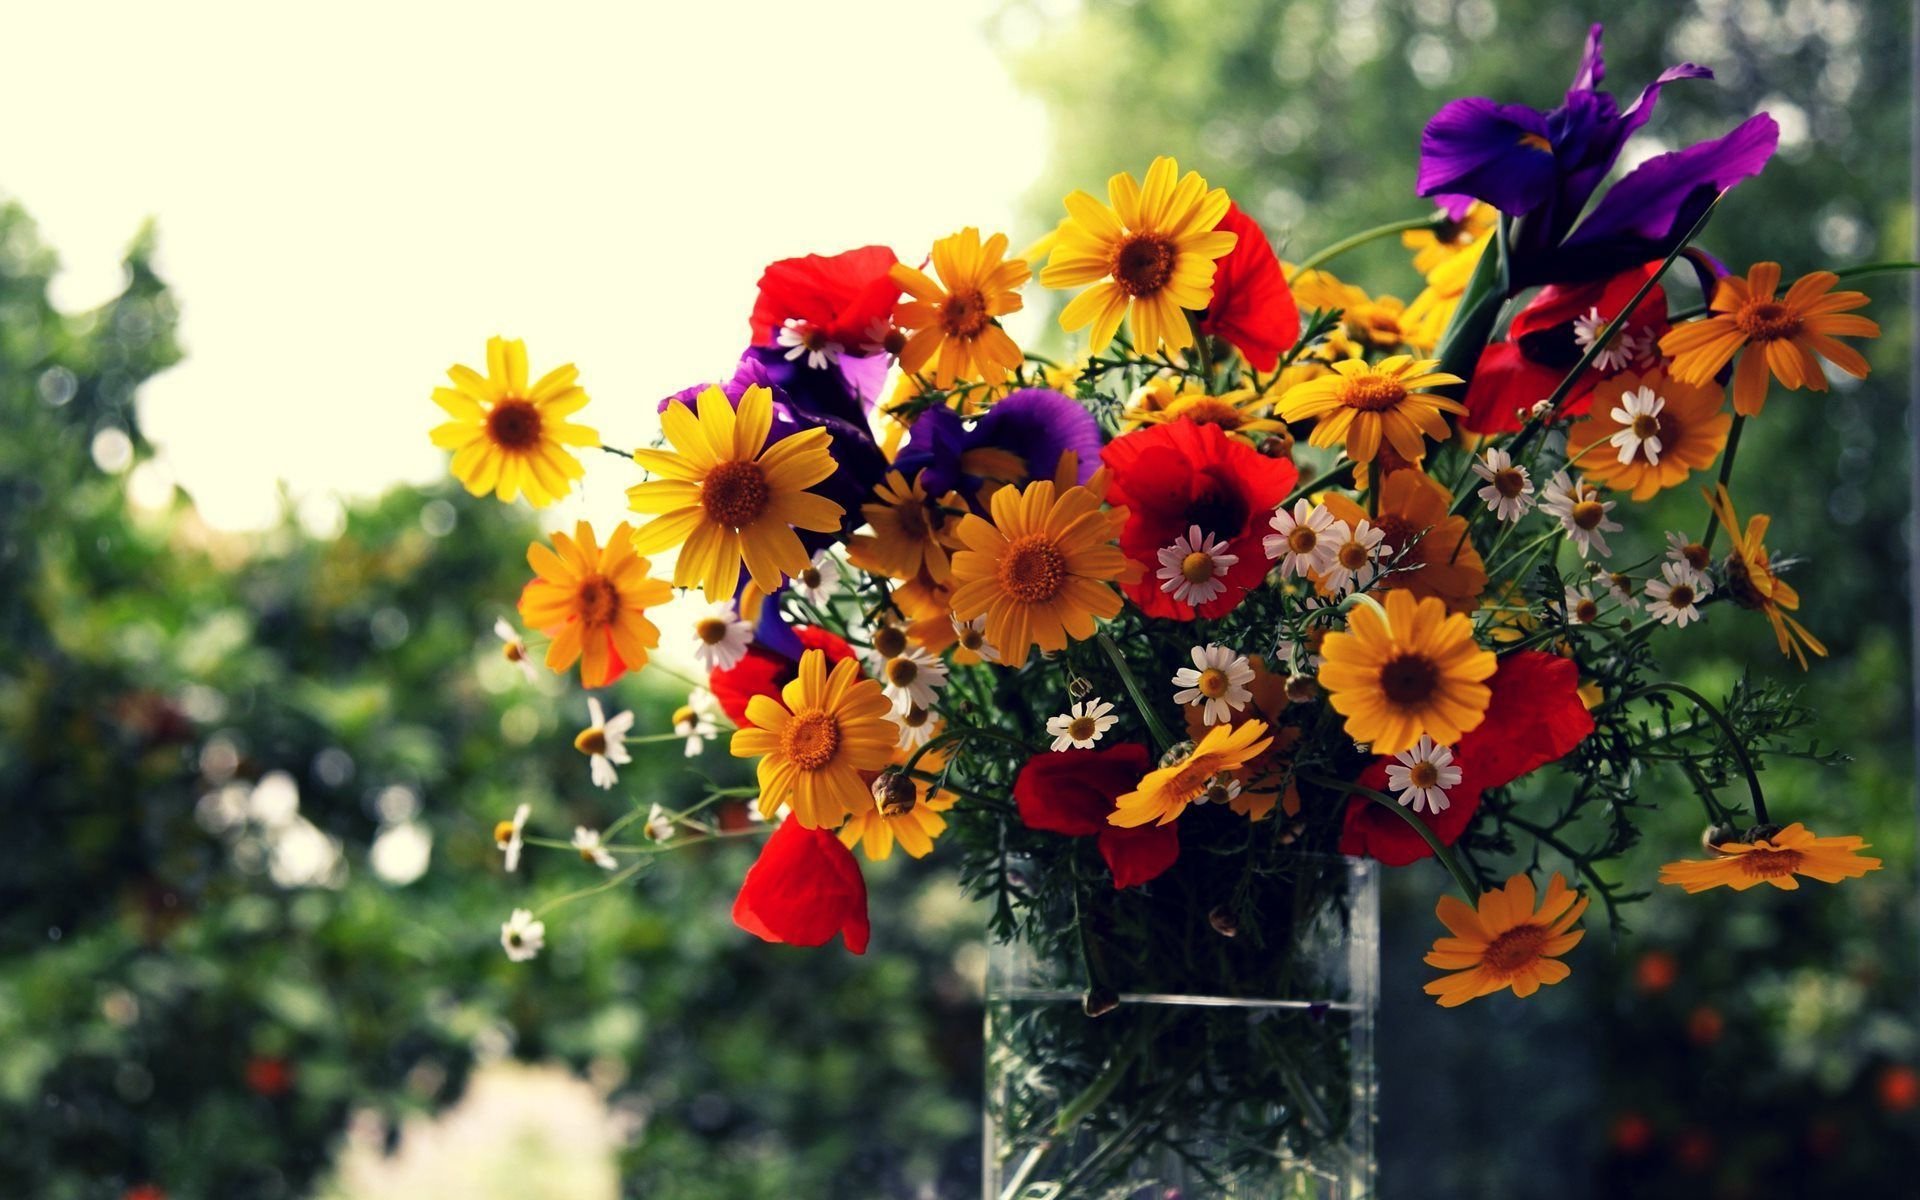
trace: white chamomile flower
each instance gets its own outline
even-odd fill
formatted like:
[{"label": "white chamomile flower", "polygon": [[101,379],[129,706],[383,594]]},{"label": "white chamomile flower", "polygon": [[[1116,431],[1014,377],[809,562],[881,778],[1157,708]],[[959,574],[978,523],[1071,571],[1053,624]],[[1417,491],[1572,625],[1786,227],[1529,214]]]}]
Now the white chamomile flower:
[{"label": "white chamomile flower", "polygon": [[650,808],[643,830],[646,837],[656,842],[664,843],[670,840],[674,835],[676,827],[673,819],[659,803],[653,803]]},{"label": "white chamomile flower", "polygon": [[577,826],[571,840],[572,847],[577,850],[582,860],[606,870],[616,869],[617,861],[603,844],[601,832],[582,826]]},{"label": "white chamomile flower", "polygon": [[707,741],[717,735],[717,702],[712,693],[705,688],[696,688],[689,696],[687,703],[677,709],[672,718],[674,734],[685,739],[685,757],[696,757],[702,752]]},{"label": "white chamomile flower", "polygon": [[534,919],[529,909],[513,909],[508,921],[501,926],[501,943],[508,958],[514,962],[526,962],[536,957],[544,946],[545,923]]},{"label": "white chamomile flower", "polygon": [[530,804],[523,803],[517,806],[511,820],[501,821],[495,827],[494,834],[497,848],[504,853],[504,869],[509,873],[516,871],[522,854],[524,843],[524,828],[530,814]]},{"label": "white chamomile flower", "polygon": [[1318,669],[1322,661],[1310,644],[1283,637],[1278,640],[1276,652],[1276,662],[1291,674],[1308,674]]},{"label": "white chamomile flower", "polygon": [[986,662],[997,663],[1001,660],[999,651],[986,637],[986,617],[984,613],[970,620],[964,620],[955,615],[950,615],[959,648],[971,652]]},{"label": "white chamomile flower", "polygon": [[1699,572],[1704,572],[1711,564],[1711,552],[1701,543],[1681,532],[1671,531],[1666,534],[1667,558]]},{"label": "white chamomile flower", "polygon": [[737,665],[754,641],[753,625],[740,617],[733,601],[727,600],[710,604],[708,612],[697,620],[694,629],[696,644],[693,652],[699,665],[707,671],[727,670]]},{"label": "white chamomile flower", "polygon": [[901,748],[916,749],[926,743],[938,732],[942,722],[926,708],[910,707],[904,711],[895,711],[887,714],[900,730],[898,744]]},{"label": "white chamomile flower", "polygon": [[1115,706],[1095,696],[1086,701],[1073,703],[1069,712],[1049,718],[1046,723],[1046,732],[1054,737],[1051,747],[1052,751],[1064,751],[1070,748],[1091,749],[1119,719],[1111,715]]},{"label": "white chamomile flower", "polygon": [[1368,519],[1362,518],[1333,549],[1331,564],[1322,575],[1321,582],[1334,593],[1365,589],[1379,576],[1380,570],[1378,562],[1385,536],[1385,530],[1373,526]]},{"label": "white chamomile flower", "polygon": [[1601,500],[1599,490],[1583,480],[1577,483],[1563,470],[1556,473],[1543,494],[1541,510],[1558,520],[1583,559],[1592,551],[1602,558],[1612,553],[1603,534],[1622,530],[1622,525],[1607,518],[1616,502]]},{"label": "white chamomile flower", "polygon": [[1395,761],[1387,766],[1387,785],[1402,806],[1410,806],[1414,812],[1441,812],[1451,804],[1446,791],[1461,783],[1462,772],[1453,762],[1452,749],[1436,744],[1430,736],[1423,734],[1415,746],[1394,756]]},{"label": "white chamomile flower", "polygon": [[948,667],[942,660],[916,645],[909,645],[903,652],[884,661],[879,672],[884,694],[893,702],[896,711],[905,711],[911,708],[931,709],[938,688],[945,687],[948,677]]},{"label": "white chamomile flower", "polygon": [[[1650,333],[1633,331],[1629,323],[1624,324],[1593,358],[1591,366],[1606,375],[1620,371],[1642,357],[1647,349],[1646,343],[1651,340]],[[1601,335],[1613,318],[1602,316],[1596,305],[1585,314],[1576,318],[1573,324],[1574,337],[1578,348],[1584,354]]]},{"label": "white chamomile flower", "polygon": [[904,346],[908,336],[885,317],[879,317],[870,322],[864,334],[864,338],[859,348],[861,353],[868,356],[884,354],[896,358]]},{"label": "white chamomile flower", "polygon": [[825,549],[815,553],[806,568],[793,578],[793,589],[814,606],[823,606],[836,591],[840,576],[840,566]]},{"label": "white chamomile flower", "polygon": [[603,789],[610,789],[618,780],[616,766],[632,762],[623,742],[635,719],[633,712],[622,712],[610,718],[605,717],[602,707],[596,698],[588,697],[590,725],[576,736],[574,743],[576,749],[589,756],[591,782]]},{"label": "white chamomile flower", "polygon": [[1690,622],[1701,618],[1696,604],[1711,593],[1712,585],[1707,576],[1684,564],[1669,561],[1661,564],[1662,578],[1648,581],[1645,588],[1649,601],[1646,612],[1666,624],[1684,628]]},{"label": "white chamomile flower", "polygon": [[1616,601],[1629,610],[1638,610],[1639,604],[1635,579],[1623,572],[1613,572],[1602,575],[1608,590]]},{"label": "white chamomile flower", "polygon": [[1263,546],[1268,559],[1278,559],[1282,573],[1300,576],[1324,574],[1330,568],[1337,545],[1349,537],[1350,529],[1323,506],[1315,506],[1304,498],[1296,502],[1291,514],[1283,505],[1270,516],[1269,525],[1275,532],[1264,537]]},{"label": "white chamomile flower", "polygon": [[797,361],[804,355],[808,368],[822,370],[835,363],[844,354],[844,346],[828,338],[825,332],[798,318],[787,318],[777,334],[777,344],[786,350],[785,361]]},{"label": "white chamomile flower", "polygon": [[1159,567],[1156,573],[1163,591],[1170,593],[1175,601],[1198,607],[1215,599],[1226,590],[1225,575],[1239,560],[1238,556],[1227,552],[1228,542],[1213,537],[1196,525],[1192,525],[1186,534],[1178,536],[1173,543],[1157,551]]},{"label": "white chamomile flower", "polygon": [[1472,472],[1486,483],[1476,493],[1501,522],[1518,521],[1534,502],[1534,486],[1526,468],[1513,463],[1508,453],[1500,448],[1489,448],[1482,457],[1472,463]]},{"label": "white chamomile flower", "polygon": [[1660,415],[1667,402],[1650,387],[1643,386],[1622,396],[1619,404],[1610,411],[1609,418],[1623,427],[1609,437],[1609,442],[1616,450],[1619,464],[1630,464],[1641,454],[1649,465],[1658,465],[1663,448]]},{"label": "white chamomile flower", "polygon": [[1241,782],[1230,775],[1222,773],[1214,776],[1194,800],[1194,804],[1208,804],[1227,805],[1240,796],[1242,789]]},{"label": "white chamomile flower", "polygon": [[509,662],[517,665],[529,683],[537,679],[536,665],[523,638],[511,623],[503,618],[497,618],[493,628],[494,633],[502,642],[502,655]]},{"label": "white chamomile flower", "polygon": [[1180,668],[1171,681],[1180,689],[1174,696],[1176,703],[1186,705],[1198,703],[1204,705],[1202,718],[1205,725],[1224,724],[1231,720],[1232,713],[1246,706],[1252,700],[1248,686],[1254,677],[1254,672],[1246,657],[1225,646],[1213,644],[1204,647],[1196,646],[1190,651],[1194,666]]},{"label": "white chamomile flower", "polygon": [[1592,624],[1599,619],[1600,611],[1600,604],[1587,588],[1568,587],[1565,592],[1563,602],[1568,621],[1575,624]]}]

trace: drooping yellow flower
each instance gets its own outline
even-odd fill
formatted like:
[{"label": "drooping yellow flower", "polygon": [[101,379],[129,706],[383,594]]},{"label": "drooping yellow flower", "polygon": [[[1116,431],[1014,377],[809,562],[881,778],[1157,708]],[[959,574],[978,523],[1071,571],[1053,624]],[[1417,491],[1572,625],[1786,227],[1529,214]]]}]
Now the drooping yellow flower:
[{"label": "drooping yellow flower", "polygon": [[974,378],[996,385],[1023,362],[1021,351],[996,320],[1023,307],[1018,290],[1031,276],[1026,260],[1005,258],[1009,239],[997,233],[982,243],[978,228],[968,227],[933,244],[931,256],[938,282],[905,263],[893,266],[892,277],[911,298],[896,308],[895,323],[911,333],[898,361],[908,374],[920,374],[932,362],[931,380],[941,389]]},{"label": "drooping yellow flower", "polygon": [[1496,655],[1475,644],[1471,619],[1460,613],[1449,614],[1444,602],[1431,596],[1417,600],[1404,589],[1386,592],[1383,607],[1364,603],[1352,610],[1347,630],[1328,634],[1323,644],[1319,683],[1327,691],[1331,707],[1346,717],[1345,732],[1356,742],[1368,743],[1376,755],[1393,755],[1414,747],[1423,733],[1441,745],[1451,745],[1482,722],[1492,694],[1485,682],[1496,670]]},{"label": "drooping yellow flower", "polygon": [[949,549],[959,544],[948,528],[950,521],[937,510],[943,506],[963,510],[964,502],[953,492],[939,505],[931,505],[918,474],[910,484],[899,471],[890,471],[873,491],[879,502],[862,504],[861,512],[873,532],[853,535],[848,541],[848,561],[857,568],[899,580],[909,580],[924,571],[934,583],[945,583],[949,576]]},{"label": "drooping yellow flower", "polygon": [[1403,247],[1414,252],[1412,266],[1432,284],[1463,290],[1485,246],[1497,228],[1499,214],[1490,204],[1476,200],[1459,221],[1445,220],[1433,226],[1402,232]]},{"label": "drooping yellow flower", "polygon": [[1093,284],[1066,306],[1060,322],[1069,333],[1090,326],[1090,352],[1098,354],[1108,346],[1124,318],[1131,320],[1134,348],[1144,353],[1183,351],[1194,344],[1186,312],[1205,310],[1211,301],[1216,261],[1234,249],[1236,234],[1216,228],[1230,206],[1227,194],[1191,171],[1181,178],[1174,158],[1160,156],[1149,166],[1143,186],[1125,172],[1109,178],[1109,205],[1080,190],[1064,198],[1069,218],[1059,229],[1040,282],[1051,289]]},{"label": "drooping yellow flower", "polygon": [[1009,486],[994,492],[990,502],[991,521],[970,513],[960,521],[957,534],[964,547],[952,557],[953,611],[963,621],[986,615],[986,637],[1009,667],[1023,664],[1036,644],[1044,652],[1063,650],[1070,641],[1093,637],[1096,621],[1117,616],[1123,603],[1112,582],[1137,579],[1140,570],[1114,544],[1127,518],[1127,509],[1102,509],[1100,496],[1087,486],[1058,489],[1052,480],[1038,480],[1019,489]]},{"label": "drooping yellow flower", "polygon": [[1240,388],[1219,394],[1209,394],[1204,385],[1191,379],[1181,383],[1166,376],[1157,376],[1135,391],[1121,419],[1124,427],[1169,423],[1185,419],[1197,424],[1218,426],[1226,434],[1256,443],[1271,435],[1284,434],[1287,426],[1269,415],[1270,399],[1251,388]]},{"label": "drooping yellow flower", "polygon": [[650,577],[650,562],[634,553],[630,526],[622,522],[601,549],[589,524],[581,520],[571,538],[557,531],[552,536],[553,549],[536,542],[529,546],[527,558],[537,577],[524,587],[518,607],[524,622],[552,638],[545,664],[558,674],[581,660],[581,685],[590,689],[607,686],[627,670],[639,670],[659,643],[660,631],[645,615],[646,609],[672,600],[672,589],[666,581]]},{"label": "drooping yellow flower", "polygon": [[662,514],[633,533],[635,548],[645,553],[682,545],[673,576],[676,585],[700,587],[711,601],[733,596],[743,562],[755,585],[768,594],[807,566],[809,558],[794,529],[827,532],[839,529],[842,506],[806,490],[834,473],[830,433],[813,427],[768,444],[772,420],[771,392],[756,385],[742,394],[737,412],[717,386],[700,394],[697,410],[680,403],[668,404],[661,415],[670,450],[637,449],[634,461],[660,477],[628,488],[629,506],[641,513]]},{"label": "drooping yellow flower", "polygon": [[1777,262],[1754,263],[1746,277],[1726,276],[1716,286],[1709,317],[1674,327],[1660,341],[1661,350],[1672,358],[1671,375],[1687,383],[1706,383],[1745,347],[1732,379],[1734,411],[1743,416],[1757,415],[1763,408],[1770,374],[1789,390],[1827,391],[1828,382],[1816,354],[1858,379],[1868,376],[1869,364],[1856,350],[1836,340],[1839,336],[1878,337],[1881,330],[1876,322],[1849,311],[1868,304],[1868,296],[1858,291],[1831,292],[1839,276],[1820,270],[1803,276],[1776,300],[1781,268]]},{"label": "drooping yellow flower", "polygon": [[863,773],[878,771],[891,761],[899,730],[886,718],[892,707],[877,682],[862,675],[857,659],[848,658],[836,663],[829,675],[824,652],[810,649],[802,655],[797,677],[786,685],[779,700],[761,694],[751,697],[746,712],[748,724],[733,733],[729,749],[736,758],[758,757],[759,812],[771,820],[784,803],[804,828],[837,828],[848,815],[875,804]]},{"label": "drooping yellow flower", "polygon": [[1726,445],[1733,417],[1723,409],[1723,390],[1711,381],[1699,385],[1680,382],[1657,368],[1645,373],[1626,371],[1601,381],[1594,390],[1590,414],[1569,430],[1569,464],[1577,465],[1588,480],[1630,493],[1636,502],[1683,483],[1692,471],[1709,469]]},{"label": "drooping yellow flower", "polygon": [[1562,982],[1571,971],[1559,958],[1581,941],[1585,931],[1572,929],[1588,906],[1589,898],[1569,890],[1561,873],[1552,874],[1537,911],[1535,886],[1525,874],[1513,875],[1504,888],[1491,888],[1480,895],[1477,910],[1450,894],[1440,897],[1435,914],[1454,936],[1438,938],[1424,960],[1426,964],[1452,973],[1426,983],[1423,989],[1443,1007],[1456,1007],[1471,1000],[1509,988],[1519,997],[1531,996],[1541,986]]},{"label": "drooping yellow flower", "polygon": [[1308,444],[1321,447],[1344,446],[1347,456],[1357,462],[1371,462],[1384,439],[1405,459],[1416,462],[1426,455],[1426,439],[1443,440],[1450,436],[1444,413],[1464,414],[1465,406],[1457,401],[1420,390],[1464,382],[1455,375],[1435,371],[1438,360],[1418,360],[1398,354],[1373,365],[1353,358],[1332,363],[1333,374],[1304,382],[1290,389],[1279,402],[1278,415],[1287,422],[1318,418]]},{"label": "drooping yellow flower", "polygon": [[[933,850],[933,842],[947,829],[943,813],[955,804],[955,795],[924,780],[908,777],[898,770],[914,752],[904,746],[895,750],[893,766],[879,773],[872,786],[872,804],[857,809],[839,831],[840,841],[851,849],[858,846],[869,861],[882,861],[890,857],[896,842],[911,858],[923,858]],[[938,775],[948,758],[939,748],[921,754],[915,770]]]},{"label": "drooping yellow flower", "polygon": [[1136,827],[1152,823],[1166,825],[1177,819],[1189,805],[1206,795],[1217,777],[1230,776],[1273,745],[1266,721],[1248,720],[1236,725],[1214,725],[1179,760],[1148,773],[1134,790],[1119,796],[1108,821],[1115,826]]},{"label": "drooping yellow flower", "polygon": [[1682,887],[1689,895],[1724,885],[1740,892],[1764,882],[1785,891],[1799,888],[1798,875],[1830,884],[1881,868],[1882,860],[1857,853],[1869,847],[1860,836],[1818,837],[1796,821],[1768,837],[1746,842],[1730,842],[1715,846],[1716,857],[1708,860],[1682,860],[1666,864],[1660,869],[1659,882]]},{"label": "drooping yellow flower", "polygon": [[588,394],[577,385],[578,370],[570,363],[554,369],[529,386],[527,354],[522,340],[492,337],[487,346],[488,372],[486,377],[461,364],[448,369],[454,386],[435,388],[432,399],[453,419],[430,432],[434,445],[454,452],[451,471],[473,496],[491,492],[509,504],[523,493],[533,507],[543,507],[567,494],[571,481],[582,477],[586,470],[567,447],[598,445],[599,435],[591,428],[569,423],[566,418],[588,404]]},{"label": "drooping yellow flower", "polygon": [[1706,496],[1715,516],[1734,541],[1725,565],[1728,596],[1741,607],[1764,613],[1773,627],[1781,653],[1794,658],[1804,671],[1808,666],[1805,650],[1823,658],[1828,654],[1824,645],[1788,613],[1799,610],[1798,592],[1771,569],[1770,554],[1763,541],[1772,519],[1766,515],[1753,515],[1743,533],[1724,484]]},{"label": "drooping yellow flower", "polygon": [[1298,271],[1292,264],[1283,264],[1297,305],[1304,311],[1319,310],[1340,312],[1340,324],[1333,329],[1325,343],[1313,351],[1319,358],[1336,359],[1359,356],[1366,350],[1392,349],[1408,344],[1405,322],[1406,304],[1391,295],[1371,296],[1361,287],[1343,281],[1323,270]]}]

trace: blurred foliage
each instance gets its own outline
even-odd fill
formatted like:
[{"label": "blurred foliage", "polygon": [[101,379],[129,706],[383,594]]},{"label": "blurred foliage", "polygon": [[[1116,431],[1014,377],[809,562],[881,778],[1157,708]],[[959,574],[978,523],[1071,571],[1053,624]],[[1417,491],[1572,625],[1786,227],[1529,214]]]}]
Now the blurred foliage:
[{"label": "blurred foliage", "polygon": [[[1775,552],[1807,559],[1793,575],[1807,620],[1834,652],[1804,679],[1820,742],[1853,756],[1842,769],[1770,756],[1765,780],[1781,820],[1805,819],[1823,832],[1867,834],[1888,869],[1857,884],[1785,895],[1660,893],[1625,914],[1637,931],[1611,947],[1600,931],[1574,954],[1572,982],[1524,1003],[1503,998],[1444,1014],[1418,993],[1441,873],[1432,863],[1388,874],[1380,1040],[1382,1195],[1532,1195],[1550,1177],[1557,1193],[1698,1196],[1827,1195],[1848,1183],[1897,1182],[1920,1164],[1915,1107],[1881,1104],[1881,1081],[1920,1063],[1916,992],[1908,555],[1908,282],[1897,274],[1863,281],[1885,335],[1867,350],[1877,373],[1862,385],[1841,377],[1830,394],[1775,394],[1743,444],[1733,490],[1742,512],[1772,512]],[[1014,1],[996,26],[1051,109],[1054,153],[1031,202],[1036,227],[1059,219],[1059,196],[1168,152],[1231,192],[1268,227],[1284,257],[1299,258],[1351,231],[1424,211],[1412,193],[1421,127],[1443,101],[1463,93],[1551,108],[1571,81],[1589,19],[1607,22],[1607,85],[1625,104],[1664,67],[1685,59],[1712,66],[1718,81],[1670,84],[1639,144],[1647,154],[1718,134],[1762,107],[1781,121],[1782,149],[1763,175],[1733,192],[1702,243],[1733,266],[1776,258],[1787,273],[1911,256],[1909,6],[1850,0],[1626,0],[1585,8],[1536,0],[1092,0],[1071,9]],[[1802,682],[1759,619],[1717,607],[1705,625],[1655,639],[1656,650],[1709,696],[1726,697],[1744,665],[1789,685]],[[1608,875],[1649,888],[1658,863],[1698,852],[1699,809],[1677,805],[1653,816],[1638,851]],[[1420,285],[1399,246],[1386,241],[1331,264],[1340,276],[1409,299]],[[1661,528],[1703,528],[1704,506],[1685,488],[1626,534],[1629,559],[1658,550]],[[1650,945],[1673,956],[1679,979],[1655,1002],[1621,982]],[[1650,1123],[1647,1148],[1625,1156],[1607,1122],[1633,1112]],[[1711,1004],[1725,1025],[1710,1049],[1685,1040],[1687,1014]],[[1659,800],[1665,781],[1656,773],[1639,782],[1641,798]],[[1675,282],[1676,309],[1698,299]]]}]

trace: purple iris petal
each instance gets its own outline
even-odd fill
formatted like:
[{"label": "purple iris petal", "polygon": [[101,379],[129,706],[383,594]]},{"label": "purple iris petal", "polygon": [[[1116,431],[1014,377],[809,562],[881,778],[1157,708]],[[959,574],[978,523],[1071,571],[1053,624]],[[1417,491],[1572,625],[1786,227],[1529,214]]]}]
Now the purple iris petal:
[{"label": "purple iris petal", "polygon": [[1484,200],[1510,215],[1531,211],[1552,196],[1555,177],[1554,159],[1549,147],[1547,116],[1527,106],[1499,104],[1485,98],[1469,97],[1449,102],[1438,111],[1423,131],[1421,158],[1416,191],[1420,196],[1447,196],[1450,217],[1464,216],[1466,206],[1450,203],[1463,195]]},{"label": "purple iris petal", "polygon": [[914,421],[907,444],[893,465],[910,479],[918,475],[926,492],[933,498],[955,490],[975,509],[983,478],[966,472],[966,456],[974,451],[999,450],[1020,459],[1027,479],[1052,478],[1064,453],[1077,453],[1076,481],[1084,485],[1098,468],[1102,439],[1096,418],[1078,401],[1051,389],[1023,389],[1011,393],[970,423],[944,407],[930,408]]}]

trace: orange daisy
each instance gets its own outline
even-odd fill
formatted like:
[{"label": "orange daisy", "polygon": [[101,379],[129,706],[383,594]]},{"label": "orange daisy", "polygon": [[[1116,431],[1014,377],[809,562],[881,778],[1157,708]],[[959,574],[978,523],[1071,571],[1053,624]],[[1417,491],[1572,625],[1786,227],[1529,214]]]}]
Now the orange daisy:
[{"label": "orange daisy", "polygon": [[1370,514],[1351,499],[1334,492],[1322,500],[1333,515],[1355,529],[1363,518],[1386,533],[1380,545],[1380,561],[1395,564],[1395,570],[1378,585],[1390,589],[1404,588],[1417,597],[1433,596],[1443,600],[1451,613],[1473,612],[1488,583],[1483,561],[1469,539],[1467,518],[1449,513],[1452,498],[1446,487],[1417,469],[1401,469],[1386,475],[1379,487],[1378,513]]},{"label": "orange daisy", "polygon": [[899,729],[887,718],[893,707],[878,682],[863,676],[856,658],[841,659],[828,673],[824,652],[812,649],[803,653],[796,678],[785,686],[778,700],[765,694],[750,697],[746,711],[748,723],[733,734],[729,749],[736,758],[758,757],[759,811],[771,820],[784,803],[804,828],[837,828],[848,815],[875,804],[865,772],[877,772],[892,760]]},{"label": "orange daisy", "polygon": [[1435,914],[1454,936],[1438,938],[1424,962],[1452,973],[1429,982],[1423,988],[1444,1007],[1454,1007],[1510,987],[1517,997],[1531,996],[1540,986],[1558,983],[1568,977],[1571,970],[1559,958],[1581,941],[1585,931],[1572,929],[1590,902],[1568,888],[1562,874],[1553,873],[1537,912],[1535,887],[1525,874],[1514,875],[1504,888],[1491,888],[1480,895],[1477,910],[1450,894],[1440,897]]},{"label": "orange daisy", "polygon": [[673,591],[666,581],[650,577],[650,562],[633,551],[630,525],[618,525],[604,549],[599,546],[588,522],[580,521],[572,537],[556,532],[552,536],[553,549],[536,542],[529,546],[527,558],[537,577],[524,587],[518,607],[524,622],[552,638],[546,657],[547,667],[559,674],[581,660],[581,686],[591,689],[607,686],[628,670],[639,670],[659,643],[660,630],[644,615],[647,608],[669,602]]},{"label": "orange daisy", "polygon": [[[910,484],[899,471],[890,471],[873,490],[878,502],[862,504],[861,512],[872,532],[853,535],[847,542],[849,562],[860,569],[899,580],[909,580],[924,572],[936,583],[944,583],[949,575],[949,549],[958,543],[948,529],[950,523],[929,500],[918,475]],[[964,510],[964,501],[952,492],[940,504],[955,510]]]},{"label": "orange daisy", "polygon": [[1578,463],[1585,478],[1619,491],[1631,491],[1634,501],[1645,501],[1661,491],[1682,484],[1693,471],[1710,468],[1726,444],[1733,419],[1723,408],[1723,389],[1711,382],[1692,384],[1673,379],[1657,368],[1643,374],[1627,371],[1604,380],[1595,388],[1590,415],[1569,431],[1570,463]]},{"label": "orange daisy", "polygon": [[1740,607],[1765,613],[1774,630],[1782,654],[1795,658],[1804,671],[1808,665],[1804,650],[1824,658],[1828,654],[1824,645],[1788,613],[1799,609],[1798,592],[1771,569],[1770,554],[1763,541],[1772,517],[1765,515],[1753,515],[1743,533],[1726,488],[1722,485],[1706,496],[1716,518],[1734,539],[1726,564],[1727,593]]},{"label": "orange daisy", "polygon": [[975,377],[996,386],[1023,363],[1022,352],[996,320],[1023,307],[1018,290],[1030,277],[1029,265],[1022,259],[1005,260],[1008,238],[998,233],[982,243],[978,228],[968,227],[933,244],[931,258],[939,283],[907,264],[894,264],[891,277],[911,298],[896,308],[895,323],[912,334],[898,356],[902,370],[917,375],[932,362],[932,383],[941,389]]},{"label": "orange daisy", "polygon": [[1803,276],[1776,300],[1781,268],[1777,262],[1754,263],[1746,278],[1728,275],[1718,282],[1711,305],[1712,316],[1672,328],[1660,341],[1661,351],[1672,358],[1672,377],[1688,383],[1705,384],[1745,347],[1732,380],[1734,411],[1743,416],[1757,415],[1763,407],[1771,375],[1789,390],[1827,391],[1828,382],[1816,354],[1858,379],[1868,376],[1870,366],[1856,350],[1836,340],[1840,336],[1879,337],[1878,323],[1849,311],[1865,306],[1870,298],[1858,291],[1831,291],[1839,276],[1820,270]]},{"label": "orange daisy", "polygon": [[1882,860],[1858,854],[1869,845],[1859,836],[1820,837],[1796,821],[1768,837],[1746,842],[1730,842],[1714,846],[1717,857],[1709,860],[1681,860],[1662,866],[1658,881],[1682,887],[1689,895],[1724,885],[1740,892],[1764,882],[1782,890],[1798,889],[1798,875],[1832,884],[1881,868]]}]

